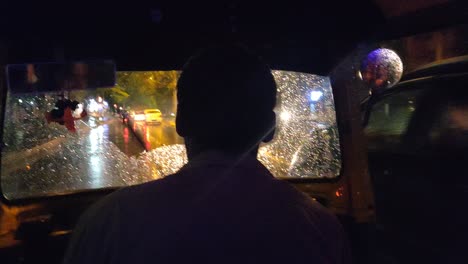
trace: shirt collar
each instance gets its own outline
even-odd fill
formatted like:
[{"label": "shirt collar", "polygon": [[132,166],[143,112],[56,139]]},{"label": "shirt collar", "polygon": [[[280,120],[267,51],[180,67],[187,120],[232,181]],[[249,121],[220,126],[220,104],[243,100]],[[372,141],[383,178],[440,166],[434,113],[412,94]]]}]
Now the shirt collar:
[{"label": "shirt collar", "polygon": [[264,166],[264,165],[253,156],[248,154],[239,156],[238,155],[234,155],[220,151],[210,150],[211,151],[206,151],[196,156],[185,165],[181,170],[194,169],[204,167],[221,167],[244,168],[252,170],[253,169],[259,170],[265,173],[271,174]]}]

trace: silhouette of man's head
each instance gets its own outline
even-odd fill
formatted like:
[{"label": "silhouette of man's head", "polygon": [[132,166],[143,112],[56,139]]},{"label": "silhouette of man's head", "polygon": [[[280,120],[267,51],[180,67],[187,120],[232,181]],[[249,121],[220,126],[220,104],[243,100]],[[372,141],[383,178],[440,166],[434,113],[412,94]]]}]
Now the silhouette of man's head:
[{"label": "silhouette of man's head", "polygon": [[256,151],[258,146],[262,141],[267,142],[273,138],[276,117],[273,111],[276,101],[276,85],[270,68],[256,56],[240,46],[225,46],[205,50],[190,59],[184,67],[177,85],[177,95],[178,103],[176,123],[177,133],[184,138],[189,157],[202,151],[215,149],[236,154],[247,152]]}]

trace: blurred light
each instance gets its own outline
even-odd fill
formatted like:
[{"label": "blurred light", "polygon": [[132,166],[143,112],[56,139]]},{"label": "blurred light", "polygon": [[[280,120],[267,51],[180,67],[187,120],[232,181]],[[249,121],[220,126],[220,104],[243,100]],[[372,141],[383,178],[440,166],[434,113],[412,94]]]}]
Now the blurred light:
[{"label": "blurred light", "polygon": [[298,159],[298,155],[299,151],[296,151],[293,156],[291,162],[291,164],[296,164],[296,163]]},{"label": "blurred light", "polygon": [[310,99],[315,102],[319,100],[320,100],[321,96],[322,98],[323,93],[320,91],[312,91],[310,95]]},{"label": "blurred light", "polygon": [[340,187],[336,190],[335,195],[337,197],[343,197],[344,195],[344,188],[342,187]]},{"label": "blurred light", "polygon": [[117,108],[117,104],[114,104],[114,108]]},{"label": "blurred light", "polygon": [[90,182],[92,187],[94,188],[98,188],[102,186],[103,181],[102,176],[103,178],[103,161],[100,156],[101,155],[94,155],[90,157],[89,162],[91,169],[91,177],[92,181]]},{"label": "blurred light", "polygon": [[161,176],[159,172],[156,168],[152,167],[151,170],[151,172],[153,179],[157,179],[161,178]]},{"label": "blurred light", "polygon": [[29,103],[32,105],[34,105],[34,102],[32,101]]},{"label": "blurred light", "polygon": [[310,105],[310,110],[313,112],[315,112],[316,108],[315,110],[315,105],[316,104],[312,103]]},{"label": "blurred light", "polygon": [[94,112],[98,111],[98,105],[94,99],[91,99],[90,102],[88,109],[90,112]]},{"label": "blurred light", "polygon": [[22,103],[23,102],[22,99],[18,99],[19,103]]},{"label": "blurred light", "polygon": [[123,107],[119,107],[120,110],[123,110]]},{"label": "blurred light", "polygon": [[175,117],[175,114],[173,113],[169,114],[174,117]]},{"label": "blurred light", "polygon": [[150,130],[146,130],[146,141],[149,142],[150,140]]},{"label": "blurred light", "polygon": [[97,126],[91,130],[88,138],[89,140],[90,146],[89,150],[91,155],[92,154],[96,154],[96,153],[98,150],[103,141],[104,131],[104,130],[103,126]]},{"label": "blurred light", "polygon": [[103,101],[103,104],[106,106],[108,106],[108,102],[107,101]]},{"label": "blurred light", "polygon": [[364,80],[363,79],[361,71],[357,71],[357,76],[360,80]]},{"label": "blurred light", "polygon": [[291,118],[291,114],[288,112],[287,111],[283,111],[282,113],[281,111],[280,117],[282,121],[287,121]]},{"label": "blurred light", "polygon": [[104,119],[101,117],[99,117],[99,121],[102,121]]},{"label": "blurred light", "polygon": [[145,121],[146,119],[145,114],[135,114],[134,116],[134,120],[137,121]]},{"label": "blurred light", "polygon": [[97,98],[99,103],[102,103],[103,102],[103,98],[100,96]]},{"label": "blurred light", "polygon": [[128,140],[129,134],[128,127],[125,127],[124,130],[124,139]]},{"label": "blurred light", "polygon": [[326,125],[321,123],[317,123],[317,128],[322,129],[326,128],[327,126]]}]

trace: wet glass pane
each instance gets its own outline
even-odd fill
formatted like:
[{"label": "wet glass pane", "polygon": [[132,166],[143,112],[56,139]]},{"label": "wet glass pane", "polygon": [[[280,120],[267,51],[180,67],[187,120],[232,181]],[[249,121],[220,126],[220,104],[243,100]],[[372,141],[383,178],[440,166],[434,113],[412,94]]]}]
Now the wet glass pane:
[{"label": "wet glass pane", "polygon": [[[6,107],[2,153],[1,181],[3,193],[8,199],[55,195],[83,190],[127,186],[161,178],[179,170],[187,161],[183,139],[176,134],[175,127],[176,100],[175,87],[180,72],[174,71],[118,72],[117,85],[112,88],[104,88],[93,91],[79,91],[22,95],[8,93]],[[278,126],[274,141],[260,148],[259,158],[272,172],[276,177],[311,178],[332,178],[339,174],[341,164],[339,141],[332,92],[328,78],[309,74],[279,71],[273,71],[278,85],[278,104],[275,110],[278,118]]]},{"label": "wet glass pane", "polygon": [[276,177],[285,178],[332,178],[338,176],[341,168],[341,158],[339,140],[333,96],[329,78],[310,74],[280,71],[273,71],[278,88],[278,100],[276,110],[278,126],[274,141],[259,148],[259,158]]},{"label": "wet glass pane", "polygon": [[382,99],[373,105],[371,109],[368,123],[364,130],[368,140],[368,148],[372,150],[379,150],[398,147],[401,142],[403,137],[407,131],[410,122],[418,106],[422,93],[422,89],[414,90],[405,91],[390,95]]}]

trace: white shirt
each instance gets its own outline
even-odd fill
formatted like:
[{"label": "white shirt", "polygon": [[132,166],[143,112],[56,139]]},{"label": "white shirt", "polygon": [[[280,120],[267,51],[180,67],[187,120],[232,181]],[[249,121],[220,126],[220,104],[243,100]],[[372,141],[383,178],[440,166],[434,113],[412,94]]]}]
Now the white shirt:
[{"label": "white shirt", "polygon": [[65,259],[65,263],[283,263],[350,263],[348,244],[338,220],[324,208],[286,182],[274,178],[268,170],[258,161],[250,156],[239,161],[221,153],[212,152],[200,155],[191,161],[178,172],[163,179],[125,188],[115,192],[93,206],[83,215],[76,229]]}]

